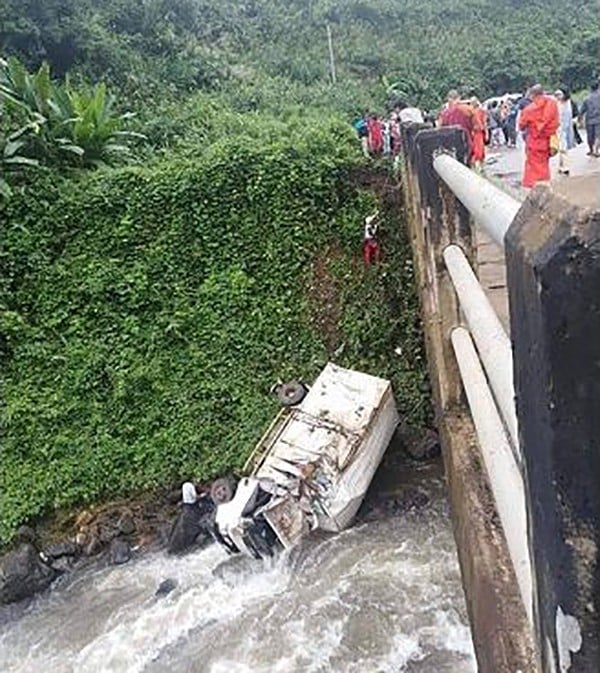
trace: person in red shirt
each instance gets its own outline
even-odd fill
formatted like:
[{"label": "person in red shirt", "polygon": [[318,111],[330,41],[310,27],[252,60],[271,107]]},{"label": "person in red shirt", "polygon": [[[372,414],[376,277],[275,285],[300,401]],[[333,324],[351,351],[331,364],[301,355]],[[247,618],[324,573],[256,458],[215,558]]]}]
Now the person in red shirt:
[{"label": "person in red shirt", "polygon": [[467,146],[467,155],[470,161],[472,149],[473,115],[473,111],[471,107],[461,102],[458,91],[452,90],[448,93],[447,102],[438,119],[438,126],[459,126],[463,128],[466,134]]},{"label": "person in red shirt", "polygon": [[377,265],[380,260],[380,250],[377,235],[378,226],[377,222],[378,214],[378,210],[376,213],[365,218],[365,222],[363,242],[363,258],[365,267],[369,267],[373,261]]},{"label": "person in red shirt", "polygon": [[535,85],[529,91],[527,95],[531,102],[528,106],[523,109],[520,116],[519,127],[525,136],[525,146],[526,160],[522,183],[524,187],[532,187],[538,182],[550,180],[550,172],[549,161],[551,156],[550,149],[550,138],[557,132],[559,125],[559,112],[556,100],[548,96],[544,95],[544,91],[541,85]]},{"label": "person in red shirt", "polygon": [[368,145],[371,153],[377,155],[381,154],[383,147],[383,127],[380,119],[376,115],[372,114],[367,118],[368,138]]}]

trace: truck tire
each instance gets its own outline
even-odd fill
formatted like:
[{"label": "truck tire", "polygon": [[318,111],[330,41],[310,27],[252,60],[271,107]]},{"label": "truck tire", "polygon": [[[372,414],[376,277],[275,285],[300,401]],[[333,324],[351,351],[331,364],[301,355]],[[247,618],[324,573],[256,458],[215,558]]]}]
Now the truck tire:
[{"label": "truck tire", "polygon": [[226,477],[217,479],[212,483],[210,491],[211,498],[217,505],[224,504],[232,500],[235,492],[235,485],[232,479]]},{"label": "truck tire", "polygon": [[290,381],[292,382],[285,383],[278,387],[277,392],[277,398],[282,405],[286,407],[294,406],[298,404],[303,400],[307,393],[307,389],[302,383],[295,381]]}]

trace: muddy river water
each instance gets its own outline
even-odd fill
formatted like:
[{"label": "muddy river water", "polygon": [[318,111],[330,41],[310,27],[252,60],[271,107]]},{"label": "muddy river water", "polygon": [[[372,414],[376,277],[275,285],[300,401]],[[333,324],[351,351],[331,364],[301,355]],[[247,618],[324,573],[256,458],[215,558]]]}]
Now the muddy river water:
[{"label": "muddy river water", "polygon": [[[15,606],[0,613],[0,672],[5,673],[327,673],[472,673],[476,670],[443,483],[435,477],[420,487],[429,496],[429,504],[405,513],[359,524],[337,536],[310,540],[303,547],[268,563],[228,561],[223,551],[215,546],[175,561],[160,554],[149,555],[127,566],[88,571],[25,607]],[[154,595],[159,583],[169,577],[178,584],[170,594],[159,598]]]}]

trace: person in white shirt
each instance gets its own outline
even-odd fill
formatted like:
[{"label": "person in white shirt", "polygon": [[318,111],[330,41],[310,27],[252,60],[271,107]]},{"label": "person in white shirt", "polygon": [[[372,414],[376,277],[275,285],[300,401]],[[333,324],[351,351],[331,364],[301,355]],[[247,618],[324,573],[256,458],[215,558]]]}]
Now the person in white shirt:
[{"label": "person in white shirt", "polygon": [[422,113],[420,109],[406,105],[405,103],[399,103],[399,110],[398,115],[401,123],[424,123],[424,118]]},{"label": "person in white shirt", "polygon": [[367,216],[365,220],[363,243],[363,256],[365,268],[366,267],[370,266],[372,261],[376,264],[378,264],[380,259],[380,250],[377,235],[378,225],[377,220],[379,213],[377,210],[373,215]]}]

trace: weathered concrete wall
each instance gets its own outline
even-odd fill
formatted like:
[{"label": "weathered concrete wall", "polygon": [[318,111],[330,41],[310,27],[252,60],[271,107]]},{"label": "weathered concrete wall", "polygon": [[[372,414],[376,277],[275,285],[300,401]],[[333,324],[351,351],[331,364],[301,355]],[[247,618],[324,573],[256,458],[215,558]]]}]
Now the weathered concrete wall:
[{"label": "weathered concrete wall", "polygon": [[452,509],[453,524],[479,673],[534,673],[537,669],[533,643],[529,634],[529,627],[501,525],[495,509],[495,504],[479,448],[475,430],[469,411],[461,406],[444,413],[438,421],[443,449],[445,471]]},{"label": "weathered concrete wall", "polygon": [[526,464],[530,522],[530,544],[537,582],[536,610],[544,673],[598,673],[600,669],[600,208],[600,176],[591,176],[537,188],[528,198],[507,235],[507,257],[513,348],[515,359],[515,388],[522,450]]},{"label": "weathered concrete wall", "polygon": [[457,367],[450,343],[450,332],[461,320],[456,298],[442,258],[443,247],[451,243],[460,245],[468,257],[473,260],[470,220],[465,209],[441,183],[432,167],[433,155],[441,149],[450,152],[464,163],[466,156],[466,146],[461,132],[455,128],[425,130],[413,128],[403,129],[405,156],[403,175],[407,215],[420,295],[428,363],[438,429],[441,437],[446,476],[448,482],[454,528],[477,660],[480,673],[534,673],[537,669],[535,649],[501,526],[479,449],[475,431],[464,397]]}]

